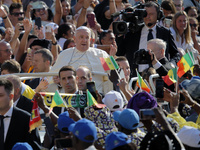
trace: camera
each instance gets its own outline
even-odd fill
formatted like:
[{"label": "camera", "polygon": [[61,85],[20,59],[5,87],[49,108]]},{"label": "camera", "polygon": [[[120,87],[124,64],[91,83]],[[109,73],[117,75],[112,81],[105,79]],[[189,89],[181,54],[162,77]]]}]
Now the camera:
[{"label": "camera", "polygon": [[133,57],[134,63],[134,64],[138,64],[136,65],[141,64],[151,64],[152,60],[151,62],[151,57],[148,51],[144,49],[141,49],[137,50],[134,54],[134,59]]},{"label": "camera", "polygon": [[147,16],[147,13],[145,9],[143,9],[144,7],[144,5],[140,3],[139,4],[133,7],[129,7],[124,10],[121,11],[113,14],[112,16],[113,18],[119,16],[121,13],[122,15],[122,21],[113,22],[113,33],[116,34],[125,34],[129,31],[128,30],[132,32],[133,33],[140,29],[138,28],[143,25],[143,18]]}]

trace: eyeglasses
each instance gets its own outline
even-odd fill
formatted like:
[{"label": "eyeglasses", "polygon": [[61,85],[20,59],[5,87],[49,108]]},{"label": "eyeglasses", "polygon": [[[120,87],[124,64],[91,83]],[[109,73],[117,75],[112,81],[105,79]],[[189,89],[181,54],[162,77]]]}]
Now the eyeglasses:
[{"label": "eyeglasses", "polygon": [[190,24],[191,28],[192,26],[196,28],[197,26],[197,24]]},{"label": "eyeglasses", "polygon": [[182,5],[178,4],[176,4],[178,5],[174,4],[175,7],[182,7]]},{"label": "eyeglasses", "polygon": [[12,49],[8,49],[4,50],[0,50],[1,51],[6,51],[4,52],[8,53],[12,52]]},{"label": "eyeglasses", "polygon": [[15,13],[11,13],[11,15],[15,15],[13,16],[18,17],[20,14],[21,16],[24,15],[24,12],[18,12],[20,13],[17,12]]},{"label": "eyeglasses", "polygon": [[36,8],[36,12],[40,12],[41,10],[44,11],[47,9],[44,7],[43,8],[37,9]]}]

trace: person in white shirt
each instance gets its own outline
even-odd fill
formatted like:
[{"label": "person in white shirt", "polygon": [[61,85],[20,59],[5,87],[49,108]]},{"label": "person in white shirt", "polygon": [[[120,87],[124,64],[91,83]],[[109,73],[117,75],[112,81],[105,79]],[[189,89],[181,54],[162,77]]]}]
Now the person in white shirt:
[{"label": "person in white shirt", "polygon": [[173,24],[171,28],[170,29],[173,35],[175,42],[176,46],[181,48],[185,50],[185,51],[190,50],[188,51],[193,51],[194,53],[198,53],[196,49],[194,49],[198,47],[199,46],[194,43],[194,45],[191,38],[191,30],[189,24],[188,16],[187,16],[186,12],[183,11],[181,12],[176,13],[173,19]]},{"label": "person in white shirt", "polygon": [[[76,69],[80,66],[84,65],[85,66],[86,66],[92,71],[98,72],[105,73],[100,60],[99,58],[101,57],[106,58],[110,56],[106,53],[106,52],[96,48],[90,47],[90,40],[91,34],[90,30],[86,27],[84,26],[80,26],[82,27],[77,28],[75,34],[75,41],[76,47],[70,48],[65,50],[61,53],[60,53],[56,62],[52,67],[50,71],[51,72],[58,72],[60,68],[67,65],[72,66]],[[100,92],[106,93],[112,89],[112,84],[108,84],[111,83],[105,77],[105,76],[95,74],[94,76],[93,74],[93,80],[95,81],[97,90]],[[48,81],[51,83],[51,80]]]}]

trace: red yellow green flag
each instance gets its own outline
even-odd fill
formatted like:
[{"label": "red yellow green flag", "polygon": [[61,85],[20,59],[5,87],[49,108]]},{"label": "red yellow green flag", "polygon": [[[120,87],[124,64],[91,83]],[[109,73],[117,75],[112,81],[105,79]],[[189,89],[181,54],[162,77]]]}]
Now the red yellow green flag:
[{"label": "red yellow green flag", "polygon": [[180,79],[190,68],[191,67],[194,65],[192,59],[193,59],[191,53],[189,54],[190,53],[186,53],[177,64],[178,68],[179,66],[178,71],[177,73],[179,77]]},{"label": "red yellow green flag", "polygon": [[169,70],[167,75],[163,77],[164,82],[169,86],[172,85],[172,84],[177,82],[177,68],[174,68]]},{"label": "red yellow green flag", "polygon": [[29,125],[29,132],[30,132],[36,128],[37,127],[41,126],[42,124],[42,122],[39,111],[37,102],[34,98],[33,105],[31,115]]},{"label": "red yellow green flag", "polygon": [[60,106],[61,108],[64,103],[63,100],[58,91],[59,90],[56,90],[54,95],[53,98],[50,108],[49,113],[50,114],[53,109],[53,107]]},{"label": "red yellow green flag", "polygon": [[141,88],[143,90],[149,93],[150,93],[150,90],[140,75],[136,69],[138,79],[137,80],[137,86]]},{"label": "red yellow green flag", "polygon": [[89,91],[87,89],[87,105],[90,106],[94,105],[95,106],[98,108],[101,108],[106,107],[104,106],[106,105],[102,104],[97,103],[97,102]]},{"label": "red yellow green flag", "polygon": [[119,67],[114,58],[112,57],[114,56],[109,56],[111,57],[105,58],[100,57],[100,60],[103,67],[105,71],[110,70],[114,70],[119,68]]}]

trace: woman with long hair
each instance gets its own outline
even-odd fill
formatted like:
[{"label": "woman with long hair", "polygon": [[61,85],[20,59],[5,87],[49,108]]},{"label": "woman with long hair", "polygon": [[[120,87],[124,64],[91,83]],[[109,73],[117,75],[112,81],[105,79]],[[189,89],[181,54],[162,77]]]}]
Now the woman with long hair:
[{"label": "woman with long hair", "polygon": [[185,50],[186,51],[192,51],[198,53],[196,49],[194,49],[198,47],[198,45],[194,44],[191,37],[191,29],[189,24],[189,20],[187,15],[186,12],[183,11],[176,13],[174,17],[173,18],[172,23],[173,21],[172,27],[170,29],[173,35],[175,42],[176,46]]}]

